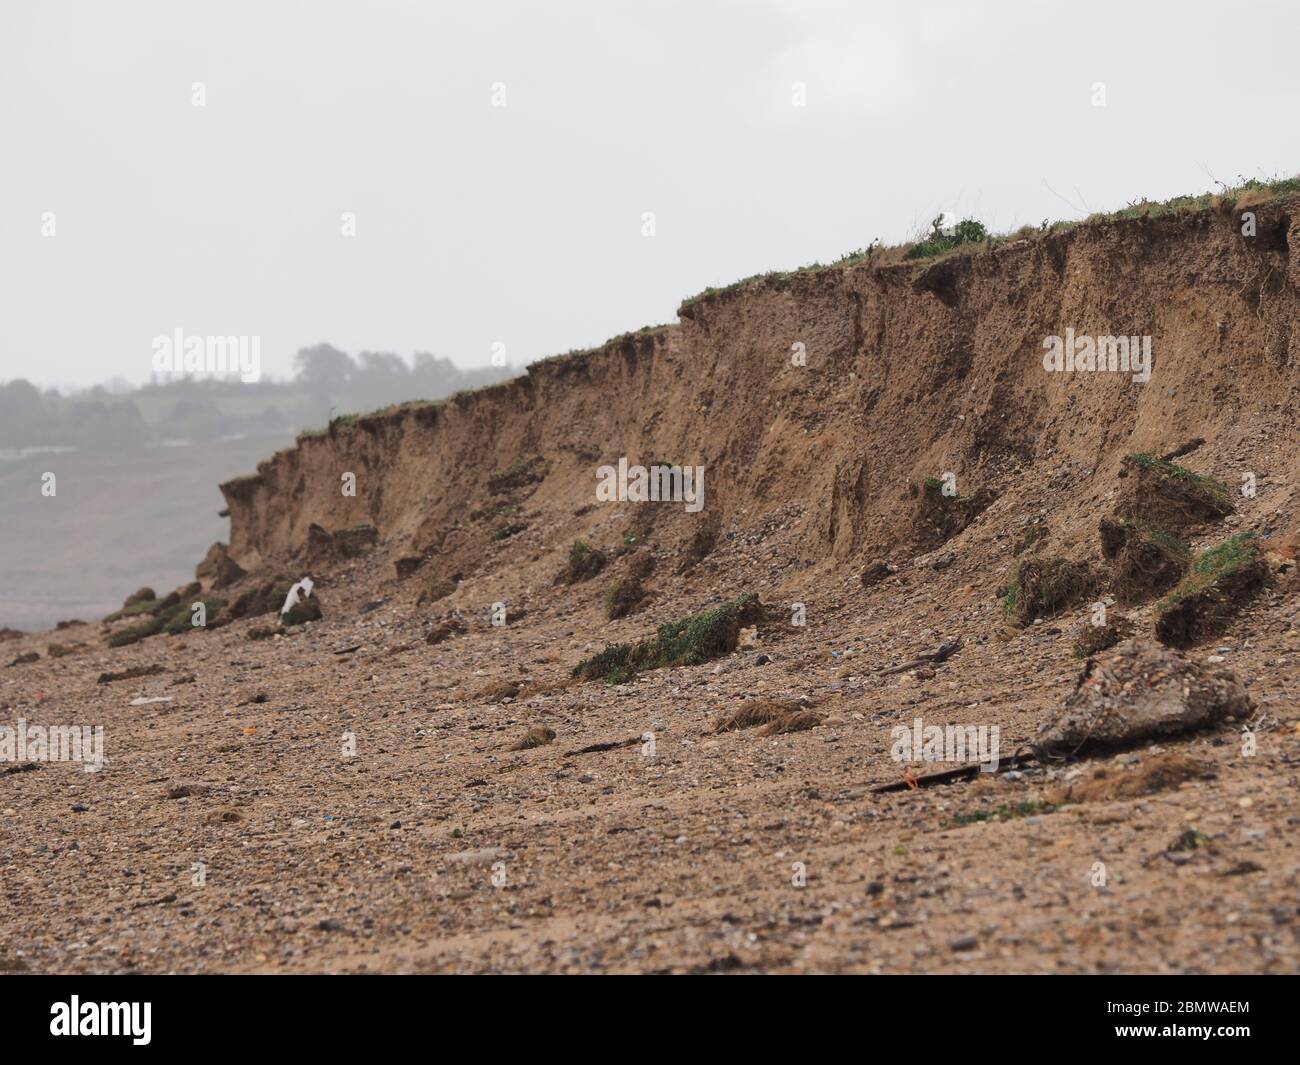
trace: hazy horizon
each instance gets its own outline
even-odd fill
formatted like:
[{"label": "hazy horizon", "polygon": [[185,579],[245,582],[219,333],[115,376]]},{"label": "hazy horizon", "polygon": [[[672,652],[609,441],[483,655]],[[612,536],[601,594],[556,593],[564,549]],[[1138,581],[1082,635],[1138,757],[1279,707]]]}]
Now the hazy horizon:
[{"label": "hazy horizon", "polygon": [[[0,377],[65,388],[148,378],[151,338],[179,327],[196,334],[260,336],[265,374],[285,377],[296,349],[323,340],[349,351],[439,352],[465,367],[488,366],[496,343],[513,366],[673,318],[681,297],[758,272],[832,260],[873,240],[900,242],[941,212],[978,217],[994,231],[1063,218],[1294,170],[1296,131],[1286,120],[1298,100],[1287,53],[1298,16],[1279,3],[1245,3],[1234,10],[1234,24],[1267,28],[1214,36],[1191,29],[1221,10],[1184,4],[1175,20],[1164,11],[1103,2],[1081,14],[1062,4],[667,3],[655,6],[486,4],[444,9],[408,3],[270,5],[183,3],[71,3],[7,5],[0,16],[0,135],[14,161],[0,209],[0,284],[10,298],[0,342]],[[1120,41],[1159,42],[1151,59]],[[356,236],[343,237],[343,213],[353,213]],[[642,236],[645,212],[655,214],[655,236]]]}]

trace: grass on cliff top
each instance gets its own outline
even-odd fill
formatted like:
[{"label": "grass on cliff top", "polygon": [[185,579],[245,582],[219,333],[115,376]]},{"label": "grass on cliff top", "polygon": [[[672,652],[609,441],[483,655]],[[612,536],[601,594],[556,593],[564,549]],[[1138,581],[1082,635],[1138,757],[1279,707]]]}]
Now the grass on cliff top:
[{"label": "grass on cliff top", "polygon": [[1047,233],[1068,231],[1078,227],[1143,217],[1157,218],[1182,213],[1191,213],[1215,207],[1250,207],[1300,192],[1300,177],[1258,179],[1239,176],[1238,184],[1230,185],[1219,182],[1219,191],[1173,197],[1164,201],[1138,200],[1112,212],[1097,212],[1077,220],[1043,220],[1039,225],[1025,225],[1011,232],[993,233],[977,220],[967,217],[949,228],[943,226],[943,216],[933,222],[929,231],[917,233],[912,240],[885,247],[878,239],[827,264],[815,262],[790,270],[755,274],[724,286],[710,287],[682,301],[682,307],[723,294],[730,294],[754,285],[786,282],[797,275],[821,272],[863,264],[882,266],[936,259],[960,250],[990,249],[1009,242]]},{"label": "grass on cliff top", "polygon": [[696,614],[660,626],[655,636],[637,643],[609,645],[600,653],[579,663],[572,671],[572,676],[587,680],[602,679],[611,684],[624,683],[639,673],[668,666],[689,666],[701,664],[735,649],[742,624],[753,621],[758,610],[758,599],[754,593],[745,593],[737,598]]},{"label": "grass on cliff top", "polygon": [[[1300,193],[1300,176],[1264,179],[1240,177],[1236,186],[1218,182],[1220,191],[1178,196],[1162,201],[1138,200],[1112,212],[1097,212],[1078,220],[1043,220],[1037,225],[1024,225],[1011,232],[991,232],[978,220],[967,217],[948,229],[942,225],[943,215],[931,223],[930,231],[917,232],[911,240],[886,246],[877,238],[827,264],[815,261],[793,269],[761,272],[722,286],[710,286],[681,301],[681,309],[714,297],[757,286],[785,283],[796,277],[861,265],[886,266],[937,259],[963,250],[992,249],[1006,243],[1040,235],[1119,220],[1197,212],[1218,206],[1227,208],[1256,206],[1277,198]],[[389,405],[364,415],[345,415],[335,422],[348,425],[361,418],[409,408],[448,405],[482,391],[502,386],[500,382],[457,393],[438,401],[418,400]],[[553,363],[599,351],[617,342],[671,327],[671,322],[628,331],[592,347],[573,349],[534,360],[528,367]],[[298,439],[326,437],[328,429],[308,429],[298,433]]]},{"label": "grass on cliff top", "polygon": [[1128,456],[1129,460],[1138,468],[1181,480],[1205,494],[1226,502],[1230,500],[1231,494],[1227,486],[1216,480],[1196,473],[1191,470],[1156,457],[1148,453],[1136,453]]},{"label": "grass on cliff top", "polygon": [[1243,532],[1232,537],[1215,547],[1202,552],[1193,562],[1189,573],[1171,592],[1157,603],[1156,610],[1158,615],[1164,614],[1189,597],[1199,595],[1246,566],[1253,564],[1258,557],[1259,550],[1255,532]]}]

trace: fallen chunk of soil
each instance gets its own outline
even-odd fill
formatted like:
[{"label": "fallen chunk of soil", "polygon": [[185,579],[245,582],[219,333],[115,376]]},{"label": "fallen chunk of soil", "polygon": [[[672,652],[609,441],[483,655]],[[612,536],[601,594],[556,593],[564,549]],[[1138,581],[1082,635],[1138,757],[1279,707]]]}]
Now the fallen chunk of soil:
[{"label": "fallen chunk of soil", "polygon": [[281,624],[285,627],[322,619],[322,610],[318,596],[313,595],[299,601],[287,611],[281,613],[280,618]]},{"label": "fallen chunk of soil", "polygon": [[195,618],[194,603],[186,603],[172,613],[161,630],[169,635],[183,635],[199,629],[217,628],[222,622],[218,615],[225,604],[225,600],[214,596],[209,596],[195,602],[202,602],[204,609],[203,617],[204,625],[194,625]]},{"label": "fallen chunk of soil", "polygon": [[547,745],[554,741],[556,734],[553,729],[543,726],[534,726],[528,730],[522,738],[512,746],[511,750],[527,750]]},{"label": "fallen chunk of soil", "polygon": [[161,614],[146,621],[120,629],[109,636],[107,641],[108,647],[119,647],[131,645],[141,640],[157,634],[170,619],[170,614]]},{"label": "fallen chunk of soil", "polygon": [[443,576],[433,576],[422,590],[417,599],[417,606],[423,606],[440,600],[452,594],[456,589],[456,582]]},{"label": "fallen chunk of soil", "polygon": [[1025,625],[1039,618],[1052,617],[1096,591],[1098,581],[1086,562],[1077,562],[1061,557],[1029,559],[1018,564],[1012,572],[1003,601],[1003,615],[1014,624]]},{"label": "fallen chunk of soil", "polygon": [[1143,521],[1156,528],[1180,535],[1198,524],[1220,520],[1232,512],[1233,506],[1229,489],[1220,482],[1146,453],[1138,453],[1125,457],[1121,472],[1124,481],[1116,502],[1116,514],[1121,518]]},{"label": "fallen chunk of soil", "polygon": [[278,611],[283,605],[295,581],[283,575],[262,580],[236,598],[229,610],[230,619],[237,619],[258,616]]},{"label": "fallen chunk of soil", "polygon": [[1253,534],[1244,532],[1197,556],[1186,578],[1157,605],[1156,637],[1172,647],[1187,648],[1221,633],[1237,610],[1264,586],[1268,578],[1268,570]]},{"label": "fallen chunk of soil", "polygon": [[821,715],[809,710],[799,710],[782,716],[773,720],[759,730],[758,735],[763,736],[771,736],[795,733],[811,729],[820,725],[823,719]]},{"label": "fallen chunk of soil", "polygon": [[1048,716],[1039,726],[1036,747],[1047,754],[1065,755],[1128,747],[1145,740],[1209,728],[1249,716],[1253,704],[1235,675],[1226,669],[1195,663],[1153,641],[1136,639],[1125,642],[1108,654],[1089,659],[1063,709]]},{"label": "fallen chunk of soil", "polygon": [[1095,766],[1084,777],[1045,792],[1045,800],[1051,804],[1105,802],[1135,798],[1176,787],[1185,781],[1214,778],[1215,774],[1213,764],[1173,751],[1144,758],[1135,765],[1131,766],[1111,762]]},{"label": "fallen chunk of soil", "polygon": [[378,543],[378,531],[373,524],[361,523],[342,530],[335,531],[332,535],[334,547],[343,558],[357,557],[373,548]]},{"label": "fallen chunk of soil", "polygon": [[635,643],[607,646],[600,654],[578,663],[571,675],[585,679],[604,679],[610,683],[622,683],[638,673],[667,666],[696,665],[736,650],[741,628],[758,624],[763,618],[763,606],[754,593],[745,593],[736,599],[683,619],[661,625],[655,637]]},{"label": "fallen chunk of soil", "polygon": [[1191,551],[1187,544],[1171,534],[1140,519],[1114,521],[1103,519],[1099,528],[1103,556],[1112,563],[1112,586],[1117,596],[1125,602],[1138,603],[1168,590],[1181,580],[1191,560]]}]

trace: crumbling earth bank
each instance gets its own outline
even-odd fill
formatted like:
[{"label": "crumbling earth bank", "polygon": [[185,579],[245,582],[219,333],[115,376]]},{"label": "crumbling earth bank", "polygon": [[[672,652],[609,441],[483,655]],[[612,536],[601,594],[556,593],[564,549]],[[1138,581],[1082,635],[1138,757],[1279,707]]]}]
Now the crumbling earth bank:
[{"label": "crumbling earth bank", "polygon": [[[1261,490],[1183,533],[1195,559],[1246,533],[1285,546],[1298,532],[1294,414],[1300,375],[1286,245],[1245,245],[1231,219],[1215,213],[1082,227],[950,261],[920,286],[910,267],[801,274],[698,300],[682,322],[533,367],[526,378],[438,405],[384,412],[306,439],[225,488],[232,519],[230,548],[210,556],[199,581],[251,612],[214,629],[108,646],[98,630],[6,637],[0,720],[103,725],[107,767],[36,761],[1,768],[0,971],[769,972],[1295,972],[1299,967],[1294,839],[1300,634],[1292,553],[1262,552],[1268,578],[1180,657],[1152,643],[1158,604],[1135,594],[1116,627],[1137,641],[1096,652],[1080,685],[1076,646],[1112,576],[1098,527],[1120,505],[1124,455],[1167,454],[1195,434],[1206,442],[1179,462],[1229,487],[1253,471]],[[927,767],[891,758],[891,730],[917,723],[1000,730],[1004,757],[1036,743],[1040,721],[1054,722],[1042,760],[940,786],[912,787]],[[1044,374],[1040,341],[1065,329],[1154,336],[1152,383]],[[595,469],[619,458],[705,465],[705,510],[595,502]],[[1003,605],[1011,566],[1054,559],[1087,567],[1087,578],[1011,625]],[[927,540],[908,489],[953,472],[959,496],[997,491]],[[264,615],[308,567],[327,609],[292,625]],[[611,618],[611,594],[634,571],[643,585],[635,611]],[[557,585],[578,541],[608,563]],[[592,659],[625,667],[584,680],[573,668]],[[733,617],[723,608],[753,593],[764,610]],[[789,364],[794,341],[806,345],[808,366]]]}]

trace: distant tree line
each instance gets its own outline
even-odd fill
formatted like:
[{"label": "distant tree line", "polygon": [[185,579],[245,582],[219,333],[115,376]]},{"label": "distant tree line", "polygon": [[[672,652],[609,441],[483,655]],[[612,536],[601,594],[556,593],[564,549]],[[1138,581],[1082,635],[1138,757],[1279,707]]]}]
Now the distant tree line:
[{"label": "distant tree line", "polygon": [[54,389],[42,390],[22,378],[0,384],[0,449],[20,449],[40,447],[121,448],[176,441],[213,441],[236,435],[264,435],[324,427],[331,417],[374,410],[395,403],[421,399],[432,400],[508,378],[515,373],[509,366],[462,370],[449,359],[419,352],[410,364],[396,354],[365,351],[355,358],[325,343],[300,350],[295,357],[295,375],[291,380],[245,383],[235,379],[188,377],[160,379],[139,388],[101,386],[66,394]]}]

